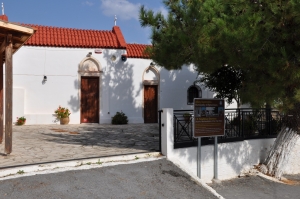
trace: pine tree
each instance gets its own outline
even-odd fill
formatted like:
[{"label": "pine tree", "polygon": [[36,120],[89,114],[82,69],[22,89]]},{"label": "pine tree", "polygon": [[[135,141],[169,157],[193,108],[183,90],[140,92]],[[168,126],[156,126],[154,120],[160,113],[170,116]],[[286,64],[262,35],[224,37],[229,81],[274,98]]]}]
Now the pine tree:
[{"label": "pine tree", "polygon": [[[142,26],[148,26],[152,28],[152,47],[146,50],[154,61],[167,69],[181,69],[183,65],[194,64],[198,72],[211,74],[225,65],[232,66],[242,70],[245,75],[242,83],[244,88],[239,91],[241,101],[250,103],[254,107],[260,107],[266,104],[273,105],[278,101],[282,106],[282,110],[288,115],[294,115],[287,120],[295,122],[286,122],[278,136],[278,141],[274,145],[273,153],[264,163],[264,171],[280,179],[285,162],[289,157],[283,151],[287,151],[293,146],[293,141],[299,136],[295,134],[299,132],[298,114],[290,114],[300,110],[300,35],[300,0],[172,0],[163,1],[169,12],[166,18],[160,13],[155,13],[142,7],[140,11],[140,21]],[[282,152],[278,149],[283,148]]]}]

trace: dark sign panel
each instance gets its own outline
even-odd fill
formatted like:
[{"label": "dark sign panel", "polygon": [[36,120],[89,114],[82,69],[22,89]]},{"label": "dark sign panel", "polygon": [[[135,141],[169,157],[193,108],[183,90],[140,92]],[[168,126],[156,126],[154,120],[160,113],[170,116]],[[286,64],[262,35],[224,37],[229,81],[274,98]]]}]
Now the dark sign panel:
[{"label": "dark sign panel", "polygon": [[194,101],[194,137],[200,137],[219,136],[223,136],[225,127],[224,120],[224,111],[225,113],[224,104],[224,100],[222,99],[201,99],[195,98]]}]

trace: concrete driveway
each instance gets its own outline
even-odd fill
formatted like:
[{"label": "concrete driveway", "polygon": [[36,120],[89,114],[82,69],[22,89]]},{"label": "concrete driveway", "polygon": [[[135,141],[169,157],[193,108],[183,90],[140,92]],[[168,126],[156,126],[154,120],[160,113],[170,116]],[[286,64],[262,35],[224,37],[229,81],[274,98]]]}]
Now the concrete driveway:
[{"label": "concrete driveway", "polygon": [[151,152],[158,151],[159,147],[159,139],[158,124],[139,124],[117,125],[82,124],[78,125],[55,125],[35,125],[13,126],[13,142],[12,153],[9,155],[4,154],[4,140],[0,147],[0,169],[9,167],[45,163],[69,160],[76,160],[86,158],[93,158],[129,154]]}]

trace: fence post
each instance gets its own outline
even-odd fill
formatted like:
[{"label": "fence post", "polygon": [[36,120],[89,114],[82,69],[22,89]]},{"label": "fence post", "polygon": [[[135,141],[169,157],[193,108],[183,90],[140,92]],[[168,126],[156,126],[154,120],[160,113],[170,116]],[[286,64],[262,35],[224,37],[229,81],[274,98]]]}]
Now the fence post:
[{"label": "fence post", "polygon": [[159,152],[161,152],[161,123],[162,125],[161,119],[161,115],[163,111],[164,110],[160,110],[158,111],[159,117]]},{"label": "fence post", "polygon": [[241,119],[240,108],[238,108],[238,126],[239,124],[238,129],[239,127],[238,131],[239,129],[239,136],[241,136]]},{"label": "fence post", "polygon": [[242,111],[242,123],[241,121],[242,125],[242,133],[241,134],[244,139],[245,134],[244,136],[244,113],[246,112]]},{"label": "fence post", "polygon": [[266,113],[266,119],[267,125],[266,123],[267,130],[267,134],[270,135],[271,135],[271,117],[272,119],[271,114],[271,108],[269,104],[267,104],[266,107],[265,111]]}]

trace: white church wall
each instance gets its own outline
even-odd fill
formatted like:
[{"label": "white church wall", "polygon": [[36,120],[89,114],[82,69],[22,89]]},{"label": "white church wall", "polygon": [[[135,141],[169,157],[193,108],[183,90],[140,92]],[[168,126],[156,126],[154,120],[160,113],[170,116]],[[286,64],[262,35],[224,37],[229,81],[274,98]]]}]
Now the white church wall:
[{"label": "white church wall", "polygon": [[[158,89],[158,99],[159,97],[158,110],[162,107],[170,107],[176,109],[190,109],[193,107],[187,104],[187,90],[196,80],[197,74],[191,66],[182,68],[182,70],[174,71],[168,71],[158,66],[154,66],[159,73],[157,78],[153,72],[146,73],[145,70],[150,66],[151,60],[147,59],[128,58],[126,62],[121,61],[121,55],[126,53],[126,50],[104,49],[102,54],[95,54],[93,49],[66,48],[40,47],[23,46],[14,56],[13,80],[14,94],[14,98],[19,100],[14,101],[13,117],[19,117],[24,115],[27,119],[27,124],[49,124],[59,122],[55,120],[54,111],[59,105],[70,109],[72,114],[70,116],[70,123],[76,124],[80,123],[80,75],[78,71],[80,62],[84,60],[91,51],[92,53],[91,57],[100,63],[102,72],[100,76],[100,123],[109,123],[116,112],[121,111],[127,115],[130,123],[143,123],[143,80],[155,80],[160,78]],[[202,88],[202,96],[205,98],[212,97],[212,93]],[[44,76],[47,76],[47,82],[43,81]],[[21,94],[17,88],[22,90]],[[116,59],[112,59],[113,54]]]}]

